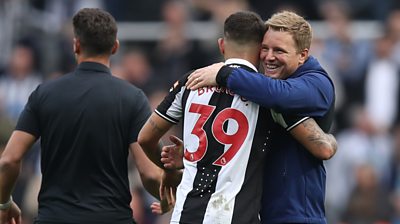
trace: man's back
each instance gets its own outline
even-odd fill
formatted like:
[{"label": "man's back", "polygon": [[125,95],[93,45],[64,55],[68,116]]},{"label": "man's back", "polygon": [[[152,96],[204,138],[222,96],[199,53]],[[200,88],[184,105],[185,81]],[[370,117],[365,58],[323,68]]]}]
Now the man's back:
[{"label": "man's back", "polygon": [[[258,214],[260,207],[260,198],[262,187],[263,160],[268,150],[269,134],[267,127],[269,112],[255,104],[244,99],[225,88],[215,87],[208,87],[193,91],[185,90],[184,84],[186,80],[186,75],[157,109],[156,113],[168,120],[175,123],[183,117],[183,140],[185,144],[184,161],[185,169],[181,183],[178,188],[176,204],[171,222],[188,223],[259,223]],[[241,64],[242,60],[232,66],[239,66],[251,69]]]},{"label": "man's back", "polygon": [[36,136],[41,136],[42,152],[42,161],[41,165],[43,176],[42,185],[39,196],[39,210],[38,221],[68,221],[74,223],[127,223],[127,220],[132,220],[132,213],[129,207],[130,197],[129,184],[127,176],[127,161],[129,144],[136,141],[138,132],[150,113],[146,99],[141,91],[128,83],[111,76],[108,68],[98,63],[85,62],[80,64],[75,72],[40,86],[32,95],[16,129],[28,132]]}]

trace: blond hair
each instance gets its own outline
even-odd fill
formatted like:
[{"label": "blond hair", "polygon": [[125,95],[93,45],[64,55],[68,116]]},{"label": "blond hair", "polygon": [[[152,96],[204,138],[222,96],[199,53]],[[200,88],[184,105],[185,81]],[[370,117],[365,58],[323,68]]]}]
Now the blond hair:
[{"label": "blond hair", "polygon": [[292,36],[294,40],[296,45],[296,49],[298,53],[302,52],[305,49],[310,49],[312,36],[312,30],[311,26],[304,18],[293,12],[287,11],[282,11],[272,15],[272,17],[265,22],[267,29],[272,29],[277,31],[288,32]]}]

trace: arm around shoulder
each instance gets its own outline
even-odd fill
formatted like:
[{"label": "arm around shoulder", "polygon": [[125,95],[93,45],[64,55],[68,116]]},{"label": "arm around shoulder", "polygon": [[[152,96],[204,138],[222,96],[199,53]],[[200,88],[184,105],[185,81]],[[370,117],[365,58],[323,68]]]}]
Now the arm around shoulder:
[{"label": "arm around shoulder", "polygon": [[[330,107],[334,101],[334,89],[332,84],[329,79],[323,75],[316,73],[309,74],[298,77],[290,77],[285,80],[274,79],[258,73],[250,72],[239,68],[235,68],[228,72],[229,75],[226,81],[227,87],[237,94],[242,96],[247,99],[267,108],[272,108],[282,112],[294,114],[301,114],[311,116],[323,116]],[[219,73],[216,79],[218,80]]]}]

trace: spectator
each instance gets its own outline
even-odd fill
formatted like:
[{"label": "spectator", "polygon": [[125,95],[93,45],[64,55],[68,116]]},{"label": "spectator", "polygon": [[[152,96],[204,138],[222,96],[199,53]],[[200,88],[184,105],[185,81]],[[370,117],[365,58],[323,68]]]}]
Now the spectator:
[{"label": "spectator", "polygon": [[13,50],[8,66],[4,75],[0,76],[0,108],[3,108],[5,115],[15,123],[17,120],[27,101],[30,94],[41,82],[41,77],[35,70],[35,57],[33,48],[28,45],[20,43]]},{"label": "spectator", "polygon": [[156,44],[155,52],[153,57],[155,61],[154,66],[156,75],[155,79],[162,80],[163,85],[162,88],[167,89],[179,78],[180,74],[184,74],[186,71],[206,65],[214,60],[214,56],[209,54],[201,47],[201,43],[188,38],[186,31],[187,26],[190,19],[188,8],[186,3],[178,0],[167,0],[162,7],[162,14],[163,22],[165,22],[165,29],[159,32],[164,32],[163,38]]},{"label": "spectator", "polygon": [[356,184],[354,189],[351,193],[343,218],[344,223],[358,224],[373,223],[388,223],[390,222],[393,210],[389,202],[389,195],[387,191],[383,191],[379,184],[377,176],[373,167],[367,164],[364,164],[356,167]]},{"label": "spectator", "polygon": [[342,84],[344,88],[345,101],[340,109],[336,111],[337,123],[337,128],[342,129],[347,127],[350,125],[350,121],[346,120],[346,114],[350,112],[347,109],[353,104],[357,103],[359,104],[364,102],[364,86],[365,74],[370,58],[370,43],[366,40],[357,40],[353,39],[350,28],[351,22],[351,11],[346,1],[325,1],[320,7],[320,12],[328,26],[329,35],[325,41],[324,53],[322,51],[322,59],[331,70],[332,72]]}]

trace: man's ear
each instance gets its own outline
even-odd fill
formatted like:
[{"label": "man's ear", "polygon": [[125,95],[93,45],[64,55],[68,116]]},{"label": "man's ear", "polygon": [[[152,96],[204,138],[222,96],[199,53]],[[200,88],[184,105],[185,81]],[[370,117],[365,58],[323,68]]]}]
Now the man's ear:
[{"label": "man's ear", "polygon": [[119,40],[116,40],[112,49],[111,54],[115,54],[118,50],[120,45]]},{"label": "man's ear", "polygon": [[75,54],[79,54],[81,50],[80,47],[80,43],[79,39],[75,38],[73,38],[73,51]]},{"label": "man's ear", "polygon": [[219,49],[221,54],[224,55],[225,51],[224,47],[225,49],[225,46],[224,39],[222,38],[218,38],[218,43]]},{"label": "man's ear", "polygon": [[303,50],[300,54],[299,61],[299,65],[300,65],[304,64],[307,59],[309,55],[309,51],[307,48]]}]

